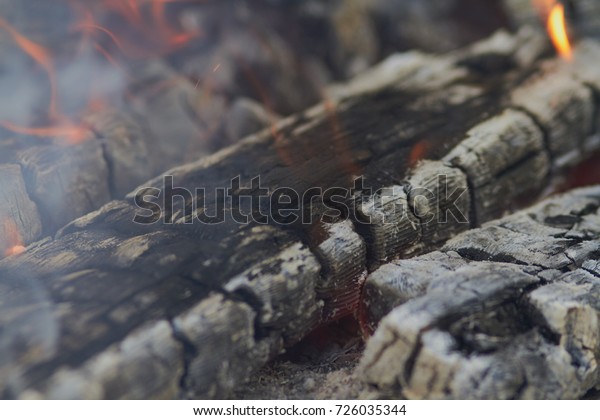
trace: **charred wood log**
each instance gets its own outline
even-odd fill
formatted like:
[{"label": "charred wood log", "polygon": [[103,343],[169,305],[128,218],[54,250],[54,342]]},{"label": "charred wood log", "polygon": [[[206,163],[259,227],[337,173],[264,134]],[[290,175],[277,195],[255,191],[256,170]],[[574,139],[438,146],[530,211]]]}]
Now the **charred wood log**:
[{"label": "charred wood log", "polygon": [[[7,184],[12,182],[18,186],[20,178],[24,182],[23,195],[38,206],[38,215],[28,221],[33,228],[27,233],[27,229],[18,228],[25,245],[40,239],[42,234],[46,235],[53,234],[60,228],[71,221],[98,208],[113,198],[125,195],[130,190],[157,171],[148,166],[148,152],[146,148],[146,139],[140,127],[131,119],[110,110],[85,115],[85,123],[88,128],[86,140],[79,144],[66,145],[59,140],[41,140],[4,142],[0,144],[0,152],[6,165],[19,167],[22,175],[3,179]],[[11,206],[19,205],[18,199],[8,193],[9,189],[5,187],[7,198],[4,205]],[[4,237],[0,236],[0,244],[8,243]],[[32,218],[32,213],[24,210]],[[18,220],[17,216],[10,220]]]},{"label": "charred wood log", "polygon": [[[532,199],[555,177],[575,163],[594,142],[585,142],[593,133],[592,121],[596,117],[593,93],[599,84],[595,64],[600,54],[594,42],[579,46],[574,65],[553,58],[539,59],[549,50],[536,34],[525,32],[515,38],[502,33],[469,49],[442,57],[413,54],[393,58],[377,70],[380,77],[369,82],[369,74],[332,95],[332,100],[282,122],[273,128],[198,162],[168,171],[176,185],[165,185],[167,178],[159,177],[121,201],[116,201],[64,227],[56,238],[33,245],[24,254],[0,262],[0,284],[9,299],[1,301],[2,337],[2,391],[6,396],[109,397],[118,389],[121,397],[175,396],[195,391],[202,396],[223,396],[259,366],[319,324],[355,310],[365,272],[390,260],[441,246],[448,238],[514,206],[514,200],[525,195]],[[260,175],[261,188],[268,188],[269,207],[276,188],[292,188],[300,197],[311,188],[351,190],[361,174],[365,183],[337,201],[350,212],[344,215],[330,195],[316,204],[297,198],[298,208],[314,211],[309,224],[282,219],[261,220],[256,207],[251,209],[255,221],[241,224],[228,211],[222,224],[199,223],[218,208],[220,188],[234,192],[225,198],[224,208],[236,210],[238,197],[261,194],[249,180]],[[145,225],[133,221],[139,210],[135,198],[153,191],[170,202],[177,193],[186,195],[170,209],[154,210]],[[532,181],[522,182],[530,164],[539,169]],[[194,198],[181,191],[201,188],[205,191]],[[507,139],[515,143],[513,155],[502,145]],[[158,381],[139,380],[152,370]],[[39,330],[29,328],[37,320],[46,327]],[[493,194],[494,183],[505,196]],[[389,205],[378,206],[377,194]],[[440,219],[451,210],[454,218]],[[391,194],[368,192],[387,189]],[[451,195],[454,188],[465,194]],[[241,176],[241,185],[231,182]]]},{"label": "charred wood log", "polygon": [[[250,7],[230,2],[209,2],[200,6],[191,1],[169,6],[168,18],[192,31],[201,30],[205,36],[178,52],[151,61],[123,66],[128,80],[126,109],[123,113],[135,116],[135,123],[110,111],[82,117],[104,141],[100,148],[94,146],[90,155],[98,156],[99,149],[106,158],[90,164],[88,159],[74,162],[80,151],[41,147],[27,152],[19,159],[8,160],[7,156],[21,150],[30,142],[22,137],[18,148],[1,147],[2,160],[27,167],[30,198],[40,204],[44,234],[51,234],[75,218],[96,209],[110,198],[121,198],[134,186],[170,167],[195,160],[274,123],[278,118],[277,113],[287,114],[301,110],[321,99],[323,87],[332,80],[343,79],[371,65],[388,53],[407,48],[422,47],[437,51],[455,48],[489,33],[501,25],[501,19],[485,23],[458,19],[461,1],[445,2],[431,0],[423,7],[420,2],[409,0],[400,5],[384,0],[362,0],[324,3],[308,0],[292,4],[272,2],[257,2]],[[27,7],[14,0],[0,2],[0,14],[20,33],[51,51],[58,63],[79,43],[66,29],[78,24],[79,15],[70,2],[59,2],[50,9],[45,1],[28,2]],[[101,2],[87,2],[98,19],[110,19],[111,11],[104,8]],[[494,1],[478,7],[484,16],[495,17],[498,4]],[[27,245],[42,236],[29,232],[19,232]],[[83,59],[85,66],[95,67],[100,64],[96,58],[87,57]],[[419,17],[436,24],[410,26]],[[432,31],[421,32],[413,30],[425,26],[436,28],[435,35],[431,38]],[[15,52],[11,48],[3,57],[12,63]],[[312,33],[320,34],[326,41],[313,42]],[[43,178],[41,170],[48,175],[47,183],[35,183]],[[30,101],[19,93],[18,103]],[[59,160],[51,162],[48,156],[61,156]],[[20,78],[22,71],[6,76]],[[98,180],[98,186],[88,185],[94,178]],[[446,20],[451,22],[447,28],[440,24]],[[397,34],[395,28],[409,29]],[[6,243],[6,237],[0,236],[0,243]]]},{"label": "charred wood log", "polygon": [[393,393],[413,398],[532,398],[536,399],[579,398],[600,384],[600,332],[598,321],[600,313],[599,228],[600,188],[592,187],[550,199],[534,207],[463,234],[450,241],[438,252],[386,265],[371,275],[367,282],[365,307],[373,322],[397,305],[382,321],[374,336],[369,341],[360,368],[368,382]]},{"label": "charred wood log", "polygon": [[[17,166],[21,168],[22,175],[15,175],[14,184],[24,181],[26,188],[17,196],[7,186],[2,192],[6,197],[5,206],[21,207],[20,197],[36,203],[39,209],[36,215],[25,208],[28,227],[18,225],[17,230],[24,244],[30,244],[45,235],[54,235],[58,229],[81,216],[97,209],[112,199],[123,197],[136,186],[170,167],[208,154],[214,147],[207,139],[222,132],[217,126],[203,127],[200,123],[202,117],[220,126],[222,117],[215,118],[215,113],[225,113],[224,109],[209,112],[192,106],[194,100],[199,94],[188,80],[175,81],[163,75],[163,79],[146,80],[136,91],[136,100],[131,104],[132,112],[125,112],[112,109],[91,112],[81,117],[88,133],[86,139],[78,144],[66,144],[60,139],[15,139],[0,143],[1,165],[7,165],[5,175]],[[231,142],[265,127],[272,122],[260,105],[249,101],[239,100],[226,116]],[[10,244],[11,240],[6,235],[0,235],[0,245]],[[17,216],[6,209],[2,216]],[[180,139],[181,143],[174,143],[173,139]],[[165,82],[167,87],[156,86]],[[7,185],[12,181],[5,176]]]}]

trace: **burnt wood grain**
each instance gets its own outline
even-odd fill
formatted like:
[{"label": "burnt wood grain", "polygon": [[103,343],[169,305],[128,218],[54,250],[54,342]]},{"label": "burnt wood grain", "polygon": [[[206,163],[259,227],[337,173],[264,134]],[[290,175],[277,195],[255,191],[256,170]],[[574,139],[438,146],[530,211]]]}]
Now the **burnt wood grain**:
[{"label": "burnt wood grain", "polygon": [[385,315],[375,334],[369,341],[359,370],[367,382],[398,397],[445,399],[565,399],[580,398],[600,384],[599,358],[600,352],[600,279],[598,269],[600,188],[590,187],[546,200],[533,207],[458,236],[447,243],[440,251],[407,260],[400,260],[383,266],[369,277],[366,288],[365,307],[373,322]]},{"label": "burnt wood grain", "polygon": [[[331,94],[330,100],[207,158],[166,172],[179,188],[206,190],[190,201],[178,199],[166,218],[153,224],[135,224],[135,192],[65,226],[55,238],[35,243],[23,254],[0,262],[1,373],[4,397],[93,398],[140,398],[194,395],[213,397],[226,395],[236,384],[319,324],[355,310],[365,273],[399,256],[409,256],[441,246],[448,239],[518,205],[517,198],[534,199],[554,179],[578,162],[595,141],[590,141],[597,117],[594,93],[600,84],[595,64],[600,56],[597,44],[590,42],[579,47],[575,64],[554,59],[543,35],[525,30],[514,37],[503,32],[468,49],[440,57],[412,53],[397,56]],[[358,217],[344,214],[326,198],[312,206],[316,218],[310,223],[236,223],[230,211],[222,224],[191,223],[195,217],[211,215],[219,197],[216,188],[233,188],[235,195],[226,198],[225,209],[231,209],[244,188],[257,195],[249,181],[258,175],[265,189],[292,188],[300,195],[314,187],[351,189],[357,177],[363,176],[365,186],[341,200]],[[164,176],[143,184],[142,192],[156,188],[165,196]],[[439,219],[447,210],[460,211],[466,218]],[[456,202],[444,192],[464,189]],[[384,195],[389,205],[377,206],[375,195]],[[417,192],[426,189],[432,191],[424,201]],[[310,202],[299,201],[299,207],[310,208]],[[236,176],[243,184],[231,187]]]}]

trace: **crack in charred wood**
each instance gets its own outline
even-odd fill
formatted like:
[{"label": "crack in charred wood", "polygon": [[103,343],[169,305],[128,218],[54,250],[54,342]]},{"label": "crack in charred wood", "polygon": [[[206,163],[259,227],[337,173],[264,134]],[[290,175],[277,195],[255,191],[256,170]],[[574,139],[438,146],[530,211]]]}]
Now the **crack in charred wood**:
[{"label": "crack in charred wood", "polygon": [[479,226],[477,210],[476,206],[477,198],[476,193],[476,189],[473,181],[467,170],[459,164],[453,164],[451,163],[448,165],[460,171],[466,179],[467,187],[467,192],[469,195],[469,213],[468,217],[469,223],[469,228],[473,229]]},{"label": "crack in charred wood", "polygon": [[183,362],[182,360],[183,368],[178,382],[181,394],[183,397],[188,390],[188,378],[190,374],[190,366],[193,360],[198,354],[196,347],[191,340],[187,338],[184,332],[179,330],[172,320],[169,320],[169,324],[171,328],[174,339],[181,343],[183,350]]},{"label": "crack in charred wood", "polygon": [[119,198],[117,191],[117,184],[115,178],[115,170],[114,163],[109,154],[108,149],[106,143],[101,143],[102,157],[107,167],[107,175],[108,173],[107,179],[109,190],[110,197],[113,199]]}]

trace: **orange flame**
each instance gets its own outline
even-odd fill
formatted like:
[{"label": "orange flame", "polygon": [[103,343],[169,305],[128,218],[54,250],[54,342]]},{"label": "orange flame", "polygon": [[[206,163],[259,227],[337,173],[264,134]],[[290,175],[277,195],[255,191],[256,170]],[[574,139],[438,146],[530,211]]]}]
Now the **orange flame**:
[{"label": "orange flame", "polygon": [[47,73],[50,85],[50,101],[47,119],[53,123],[45,127],[25,127],[6,121],[0,121],[0,125],[6,129],[18,133],[32,136],[43,137],[57,137],[64,138],[68,144],[76,144],[82,142],[88,135],[88,130],[84,127],[71,121],[59,111],[56,74],[52,58],[50,53],[47,49],[25,37],[0,17],[0,28],[8,32],[18,47],[29,56]]},{"label": "orange flame", "polygon": [[564,7],[562,4],[556,4],[551,11],[548,19],[547,28],[556,49],[562,57],[568,60],[572,60],[572,50],[569,38],[567,32]]},{"label": "orange flame", "polygon": [[183,2],[192,0],[104,0],[102,4],[104,9],[123,19],[127,24],[127,34],[120,34],[121,31],[103,26],[94,20],[92,13],[79,3],[80,15],[83,9],[84,18],[73,28],[89,35],[94,31],[107,35],[117,48],[128,57],[139,58],[147,58],[167,54],[185,45],[202,34],[195,31],[190,32],[175,28],[170,23],[164,6],[169,3]]},{"label": "orange flame", "polygon": [[36,137],[55,137],[63,139],[67,145],[73,145],[81,143],[90,136],[90,131],[84,124],[77,124],[67,121],[63,123],[45,127],[25,127],[17,125],[7,121],[0,121],[0,125],[6,129],[15,133]]},{"label": "orange flame", "polygon": [[[78,20],[70,26],[73,33],[79,37],[78,53],[92,49],[97,54],[122,73],[128,67],[122,64],[124,60],[162,56],[182,47],[201,34],[178,28],[170,21],[166,8],[169,3],[192,2],[198,0],[102,0],[100,13],[96,3],[91,3],[86,0],[68,0]],[[49,102],[46,114],[40,119],[42,126],[22,126],[13,122],[0,120],[0,126],[14,133],[37,137],[62,139],[67,144],[78,144],[91,137],[89,126],[78,122],[61,111],[59,85],[60,68],[56,64],[60,59],[53,56],[51,50],[28,38],[0,17],[0,30],[8,34],[16,46],[44,71],[49,81]],[[107,102],[104,92],[94,92],[94,83],[90,83],[89,92],[81,99],[88,104],[84,112],[90,111],[95,104]],[[104,16],[108,13],[112,17],[110,26],[102,25],[100,16]],[[115,54],[109,51],[114,50]]]},{"label": "orange flame", "polygon": [[57,113],[57,90],[56,77],[51,57],[48,51],[43,47],[35,43],[22,35],[4,20],[0,16],[0,28],[8,32],[18,46],[37,63],[47,72],[51,87],[50,115],[54,117]]},{"label": "orange flame", "polygon": [[7,246],[4,252],[4,256],[7,257],[23,253],[26,249],[22,241],[21,236],[15,223],[15,222],[7,218],[3,223],[5,238],[7,242]]},{"label": "orange flame", "polygon": [[534,0],[534,4],[540,15],[546,22],[547,30],[554,45],[559,54],[566,60],[571,60],[573,55],[571,43],[569,39],[564,6],[556,0]]}]

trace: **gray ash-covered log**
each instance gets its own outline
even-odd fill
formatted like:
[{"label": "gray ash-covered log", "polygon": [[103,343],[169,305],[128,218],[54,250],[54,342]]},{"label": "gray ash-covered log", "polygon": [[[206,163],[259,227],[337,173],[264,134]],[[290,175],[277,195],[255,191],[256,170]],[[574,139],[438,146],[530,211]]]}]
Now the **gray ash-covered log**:
[{"label": "gray ash-covered log", "polygon": [[[442,186],[448,194],[468,185],[469,196],[454,195],[452,203],[460,203],[468,222],[473,226],[501,215],[511,207],[531,200],[536,192],[561,178],[555,175],[581,161],[595,149],[594,125],[598,118],[594,96],[598,89],[597,73],[590,61],[587,65],[577,58],[574,64],[566,64],[556,61],[544,62],[535,73],[530,75],[508,93],[506,109],[488,118],[465,133],[463,140],[441,158],[443,164],[424,161],[413,171],[412,176],[396,186],[387,186],[387,197],[374,196],[363,202],[360,214],[371,217],[372,223],[364,227],[374,258],[370,263],[376,266],[393,255],[409,256],[422,251],[429,245],[442,242],[458,230],[465,228],[464,224],[451,223],[461,220],[455,208],[450,223],[446,223],[449,209],[430,200],[440,195],[425,195],[425,203],[419,195],[423,188],[433,192],[433,187],[425,188],[439,175],[445,176],[446,181]],[[415,214],[422,213],[432,221],[420,229],[414,218],[403,216],[412,206]],[[590,43],[580,46],[581,56],[588,56],[596,46]],[[434,146],[431,139],[427,138],[417,147],[426,149]],[[428,211],[429,206],[442,210],[442,219]],[[414,191],[421,200],[412,204]],[[544,81],[557,77],[550,87]],[[451,231],[444,235],[443,230]]]},{"label": "gray ash-covered log", "polygon": [[411,398],[486,398],[501,399],[518,398],[533,399],[579,398],[600,384],[600,326],[600,274],[598,270],[600,251],[600,187],[591,187],[547,200],[534,207],[463,234],[450,241],[438,252],[385,265],[369,277],[366,287],[365,306],[373,322],[397,306],[381,323],[374,336],[369,341],[360,368],[366,382],[378,386],[381,391]]},{"label": "gray ash-covered log", "polygon": [[[377,319],[399,306],[381,325],[381,329],[368,342],[367,350],[359,364],[362,351],[350,342],[331,342],[329,346],[316,350],[303,346],[303,352],[271,362],[233,394],[238,399],[351,399],[462,398],[577,398],[585,394],[585,398],[597,399],[600,380],[598,372],[599,339],[598,252],[600,187],[592,187],[551,198],[525,211],[485,225],[482,229],[463,233],[440,251],[384,265],[368,278],[367,297],[372,316],[378,308]],[[336,331],[344,327],[336,324]]]},{"label": "gray ash-covered log", "polygon": [[[13,397],[110,397],[114,396],[139,398],[183,395],[222,396],[266,362],[321,323],[354,311],[365,272],[389,260],[440,246],[451,237],[515,206],[517,197],[532,199],[597,143],[585,141],[592,135],[596,110],[592,92],[599,86],[595,64],[600,56],[599,47],[592,42],[579,46],[573,64],[550,57],[548,45],[540,35],[525,31],[516,37],[501,33],[468,49],[439,57],[415,54],[394,57],[377,70],[381,77],[370,82],[368,75],[331,94],[332,100],[281,122],[276,126],[205,159],[167,172],[172,178],[159,177],[121,201],[115,201],[65,227],[56,238],[32,245],[24,254],[0,262],[0,286],[7,299],[0,302],[2,394]],[[284,186],[300,196],[313,188],[346,190],[347,196],[291,201],[317,218],[305,224],[285,218],[261,220],[257,211],[272,215],[290,202],[272,200],[275,190]],[[244,196],[258,197],[260,190],[249,181],[258,176],[268,200],[249,210],[258,220],[240,224],[229,211],[221,224],[199,223],[218,210],[219,188],[233,192],[225,198],[224,209],[237,210],[236,200]],[[183,193],[170,210],[152,212],[153,224],[134,223],[134,216],[144,213],[135,204],[141,193],[170,200]],[[392,193],[384,197],[393,205],[379,207],[375,191],[384,188]],[[204,188],[204,193],[194,197],[181,189]],[[524,183],[525,167],[540,168]],[[510,154],[502,144],[514,140],[516,153]],[[362,177],[365,185],[352,191],[358,176]],[[155,381],[141,380],[152,371]],[[480,147],[474,138],[481,138],[486,147]],[[504,196],[492,193],[495,184]],[[568,118],[553,119],[567,111]],[[455,148],[467,150],[458,157]]]}]

